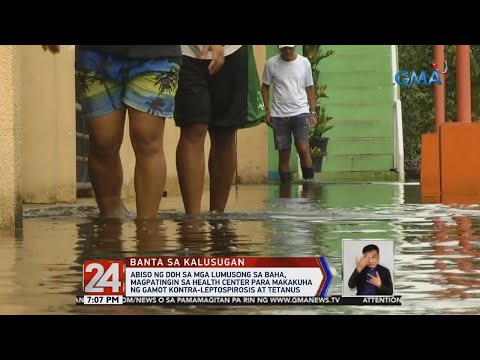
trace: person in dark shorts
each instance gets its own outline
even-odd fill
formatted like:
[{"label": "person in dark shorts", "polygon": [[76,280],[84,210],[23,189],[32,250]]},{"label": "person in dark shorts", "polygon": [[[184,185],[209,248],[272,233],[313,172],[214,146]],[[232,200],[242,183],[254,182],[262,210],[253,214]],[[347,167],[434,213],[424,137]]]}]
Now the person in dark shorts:
[{"label": "person in dark shorts", "polygon": [[[266,107],[266,114],[265,123],[273,128],[275,149],[279,151],[279,173],[281,182],[288,182],[292,179],[289,162],[291,152],[292,132],[295,140],[295,145],[300,158],[303,176],[306,181],[314,178],[314,172],[309,143],[309,128],[317,124],[316,99],[311,64],[307,58],[296,53],[294,45],[279,45],[280,54],[268,59],[265,65],[263,76],[262,93],[263,100]],[[272,109],[269,108],[270,100],[270,87],[273,83],[273,94]]]},{"label": "person in dark shorts", "polygon": [[[121,198],[123,171],[119,152],[123,139],[126,114],[128,110],[130,138],[136,158],[135,179],[137,217],[142,220],[157,216],[166,181],[166,165],[163,146],[165,119],[173,116],[181,59],[181,45],[76,45],[76,56],[77,96],[81,105],[83,114],[88,120],[90,151],[88,158],[89,174],[101,216],[119,218],[126,216],[127,212]],[[43,45],[44,49],[56,54],[60,50],[58,45]]]},{"label": "person in dark shorts", "polygon": [[210,212],[224,212],[229,195],[236,167],[236,130],[244,125],[247,120],[248,101],[248,54],[246,45],[229,45],[219,46],[224,55],[224,63],[220,70],[214,75],[210,69],[216,52],[208,56],[202,56],[200,45],[182,45],[183,60],[179,80],[179,87],[175,98],[176,104],[174,117],[176,125],[181,128],[180,139],[177,147],[176,162],[180,187],[186,215],[200,215],[205,173],[205,162],[204,145],[207,132],[210,136],[211,147],[209,155],[208,166],[210,181]]}]

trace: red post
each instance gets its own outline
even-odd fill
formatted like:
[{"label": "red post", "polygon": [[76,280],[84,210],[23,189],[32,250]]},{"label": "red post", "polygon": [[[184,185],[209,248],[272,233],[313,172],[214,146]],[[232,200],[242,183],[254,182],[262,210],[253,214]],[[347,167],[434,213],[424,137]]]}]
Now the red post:
[{"label": "red post", "polygon": [[456,45],[456,63],[457,85],[457,121],[471,123],[471,88],[470,65],[470,45]]},{"label": "red post", "polygon": [[[445,122],[445,90],[446,86],[445,79],[445,74],[438,73],[442,84],[442,85],[435,83],[434,86],[434,92],[435,114],[435,132],[438,133],[440,125]],[[444,71],[444,62],[445,58],[444,53],[444,45],[434,45],[434,61],[440,71]]]}]

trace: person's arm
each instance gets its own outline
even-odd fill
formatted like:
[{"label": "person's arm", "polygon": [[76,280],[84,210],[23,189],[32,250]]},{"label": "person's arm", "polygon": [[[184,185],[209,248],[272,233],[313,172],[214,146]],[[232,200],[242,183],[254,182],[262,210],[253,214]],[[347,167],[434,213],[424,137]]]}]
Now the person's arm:
[{"label": "person's arm", "polygon": [[312,127],[316,126],[317,122],[316,105],[316,97],[314,84],[306,88],[307,97],[309,105],[310,111],[310,124]]},{"label": "person's arm", "polygon": [[202,58],[205,58],[210,50],[212,53],[212,59],[210,63],[208,68],[210,76],[216,73],[220,70],[223,65],[225,60],[224,57],[224,46],[222,45],[203,45],[202,54]]},{"label": "person's arm", "polygon": [[312,67],[310,61],[305,59],[305,64],[306,68],[305,75],[305,85],[309,107],[310,116],[309,120],[312,127],[316,126],[317,122],[317,118],[318,114],[316,113],[317,103],[315,87],[313,76]]},{"label": "person's arm", "polygon": [[355,268],[348,282],[348,284],[349,288],[353,289],[357,287],[358,281],[359,281],[361,272],[358,272]]},{"label": "person's arm", "polygon": [[393,284],[390,272],[387,268],[384,268],[384,271],[382,271],[381,282],[382,280],[381,286],[377,288],[379,289],[377,291],[379,295],[393,295]]},{"label": "person's arm", "polygon": [[264,83],[262,83],[262,96],[265,108],[266,114],[265,119],[265,123],[269,126],[271,127],[270,111],[269,106],[270,102],[270,85],[268,85]]},{"label": "person's arm", "polygon": [[263,74],[262,79],[262,97],[266,112],[265,123],[269,126],[271,127],[270,108],[270,85],[272,81],[272,75],[270,67],[270,64],[267,62],[265,65]]}]

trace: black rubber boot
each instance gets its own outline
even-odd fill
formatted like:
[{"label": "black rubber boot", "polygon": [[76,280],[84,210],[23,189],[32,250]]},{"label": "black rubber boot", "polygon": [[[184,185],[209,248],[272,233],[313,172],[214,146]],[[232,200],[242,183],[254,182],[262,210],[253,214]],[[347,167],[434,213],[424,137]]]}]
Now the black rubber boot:
[{"label": "black rubber boot", "polygon": [[291,172],[279,172],[280,177],[280,181],[283,183],[286,183],[291,182]]},{"label": "black rubber boot", "polygon": [[309,180],[314,178],[314,170],[315,169],[311,168],[302,167],[302,169],[303,179],[308,180]]}]

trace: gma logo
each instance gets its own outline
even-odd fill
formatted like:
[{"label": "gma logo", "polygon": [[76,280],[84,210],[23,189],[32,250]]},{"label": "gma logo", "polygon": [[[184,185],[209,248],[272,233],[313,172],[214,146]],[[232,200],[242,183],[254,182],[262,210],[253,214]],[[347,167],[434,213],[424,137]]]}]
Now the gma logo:
[{"label": "gma logo", "polygon": [[410,72],[403,70],[399,70],[395,75],[395,81],[398,85],[403,86],[410,86],[415,83],[419,86],[421,85],[430,86],[435,83],[442,86],[442,84],[438,71],[433,71],[427,81],[427,75],[425,71],[422,71],[418,77],[415,71]]},{"label": "gma logo", "polygon": [[414,70],[410,74],[408,71],[402,70],[398,71],[395,75],[395,81],[398,85],[403,86],[411,86],[414,82],[419,86],[421,85],[430,86],[435,83],[442,85],[440,74],[446,74],[448,70],[448,63],[444,59],[444,67],[443,71],[438,69],[438,65],[434,62],[432,65],[434,70],[431,74],[427,82],[427,75],[425,71],[422,71],[419,77]]}]

